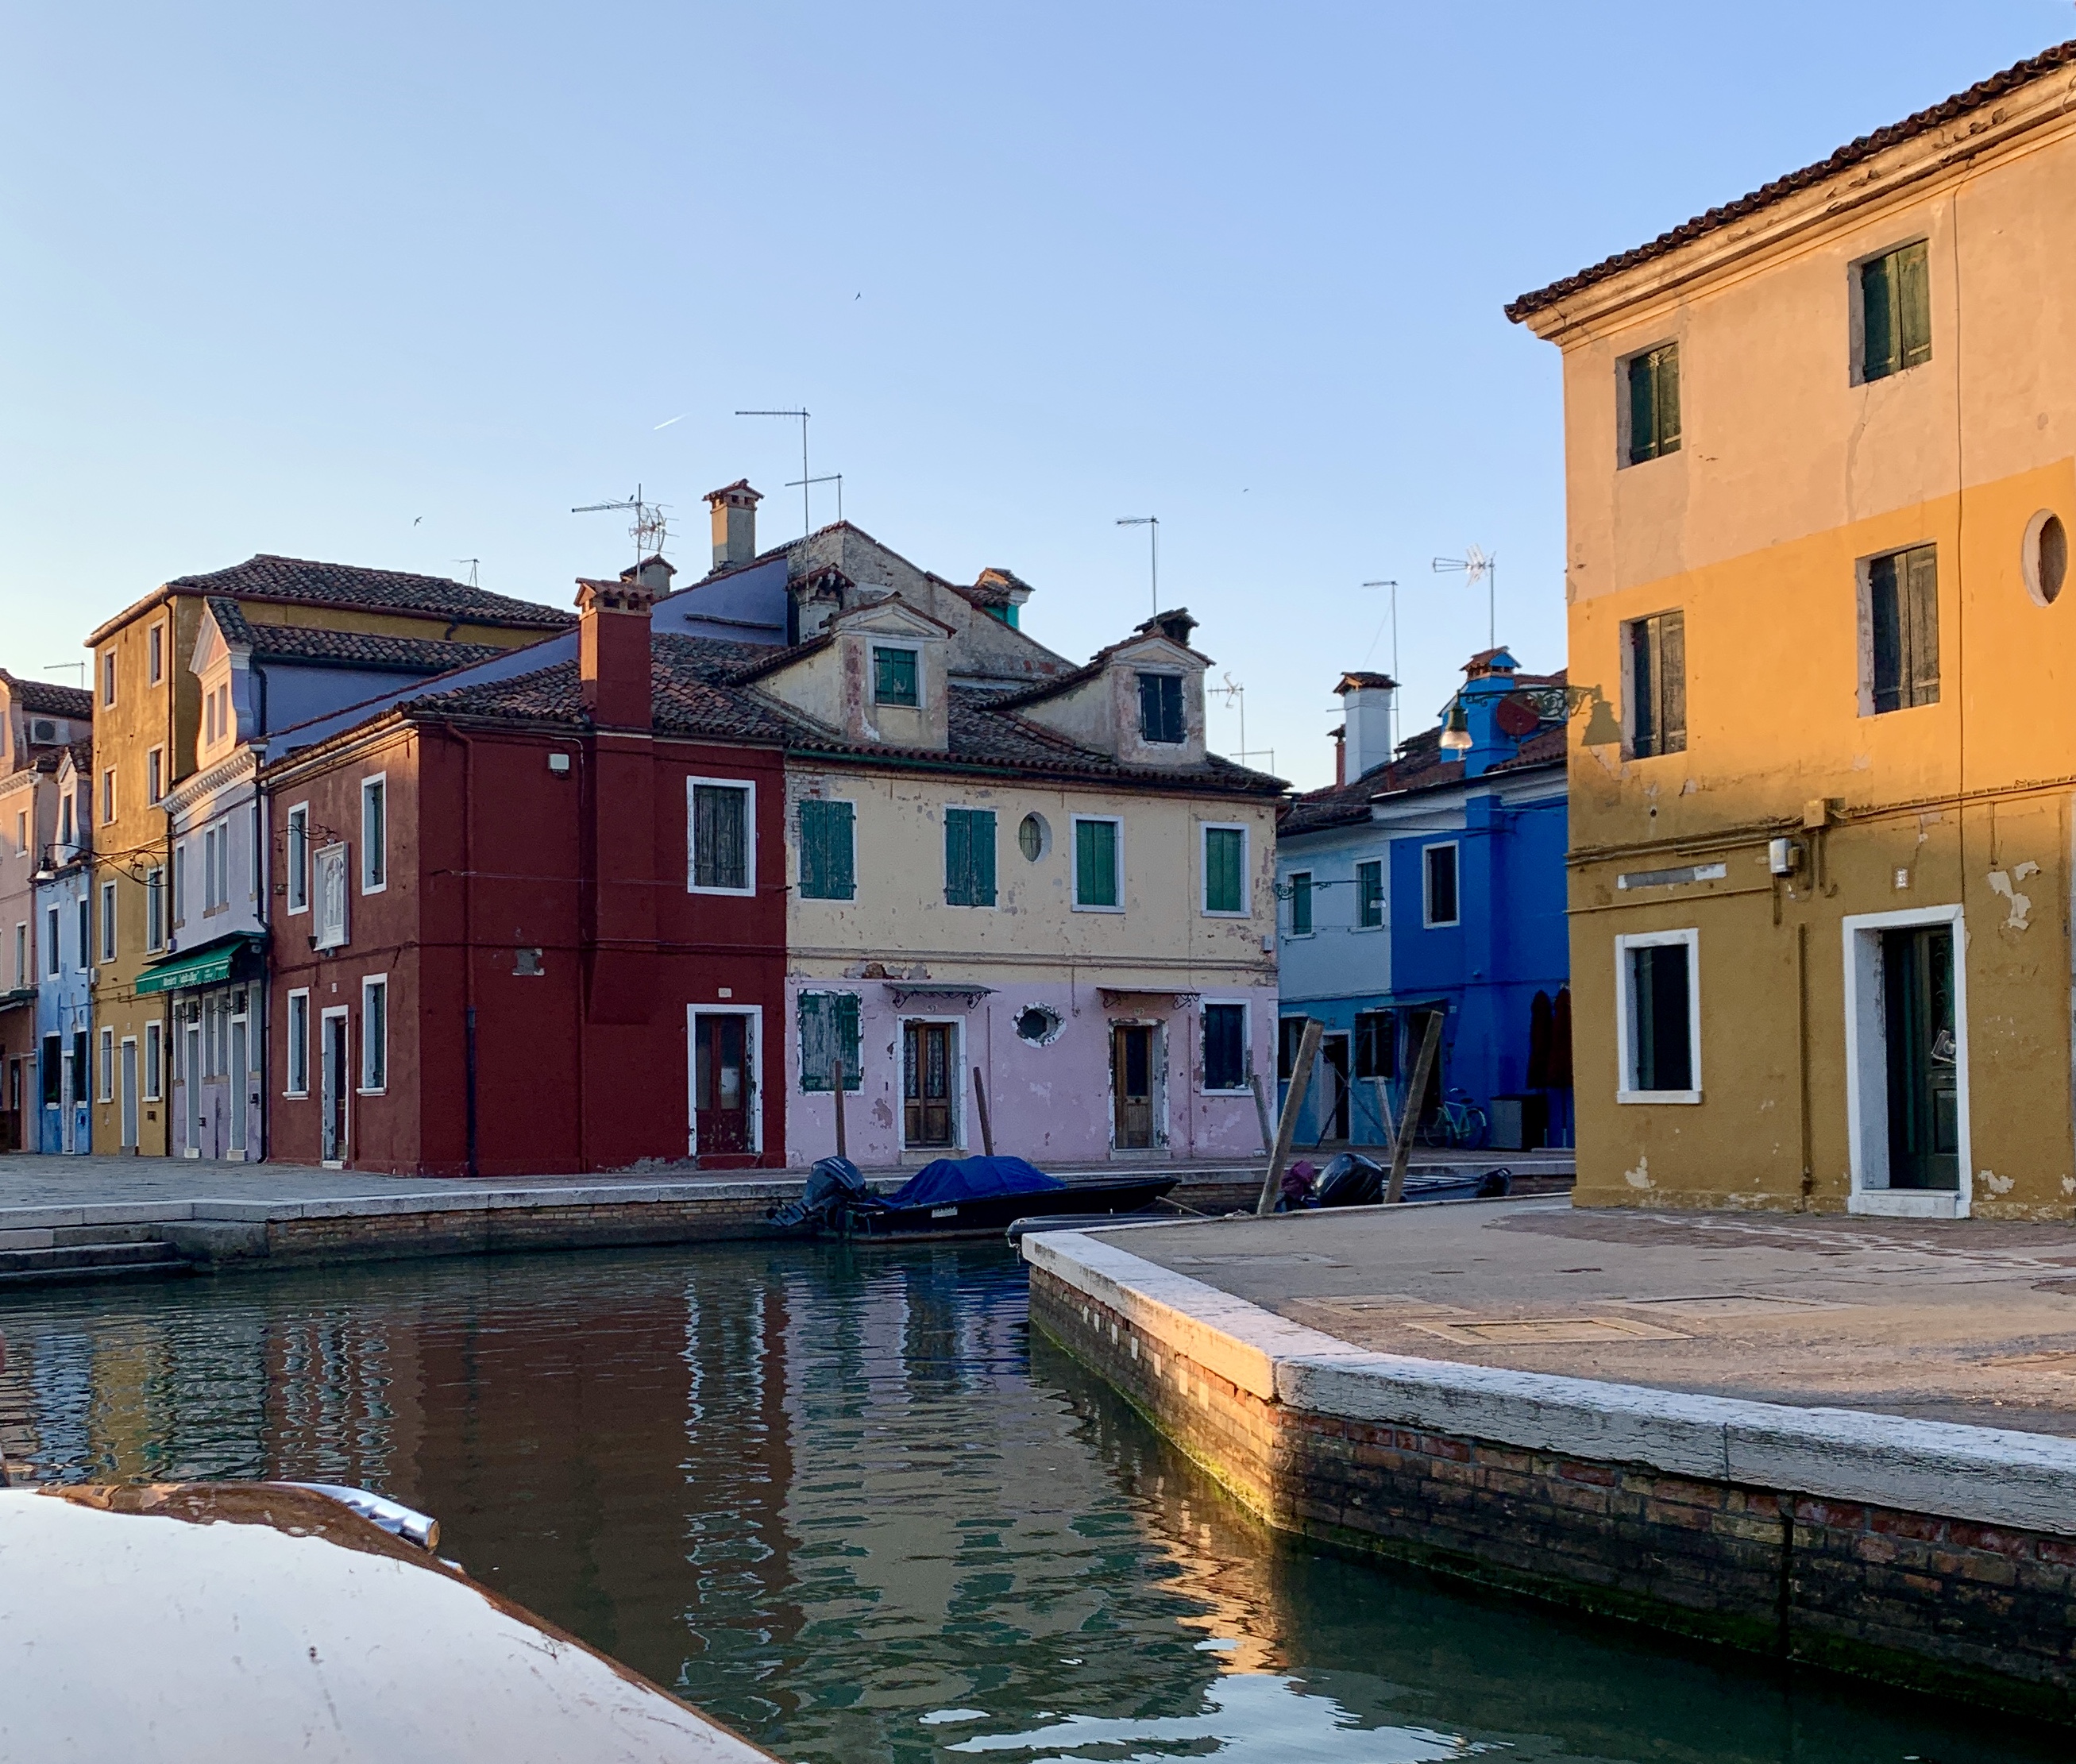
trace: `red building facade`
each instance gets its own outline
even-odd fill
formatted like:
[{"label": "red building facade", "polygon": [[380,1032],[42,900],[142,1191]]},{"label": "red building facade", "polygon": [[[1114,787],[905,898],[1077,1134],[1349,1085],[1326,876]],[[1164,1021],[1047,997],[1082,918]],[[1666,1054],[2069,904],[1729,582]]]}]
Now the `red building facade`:
[{"label": "red building facade", "polygon": [[455,683],[272,763],[263,775],[277,882],[270,902],[272,1155],[284,1160],[429,1177],[621,1170],[647,1159],[728,1169],[783,1164],[785,907],[783,728],[735,695],[703,688],[701,670],[740,663],[734,645],[651,635],[650,611],[661,571],[582,585],[577,654],[509,678]]}]

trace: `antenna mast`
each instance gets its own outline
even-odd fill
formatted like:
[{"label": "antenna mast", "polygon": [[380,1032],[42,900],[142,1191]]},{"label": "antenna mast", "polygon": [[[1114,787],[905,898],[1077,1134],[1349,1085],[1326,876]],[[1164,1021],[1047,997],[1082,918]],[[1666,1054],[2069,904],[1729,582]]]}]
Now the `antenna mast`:
[{"label": "antenna mast", "polygon": [[1466,546],[1464,558],[1435,558],[1432,562],[1432,569],[1438,573],[1464,573],[1472,586],[1482,577],[1487,583],[1488,595],[1488,649],[1496,647],[1496,554],[1484,553],[1478,546]]},{"label": "antenna mast", "polygon": [[637,569],[647,554],[661,553],[668,538],[666,505],[646,502],[641,485],[638,485],[633,498],[572,508],[571,513],[632,510],[636,517],[629,530],[636,546],[635,564]]},{"label": "antenna mast", "polygon": [[841,472],[788,482],[783,488],[801,487],[808,484],[834,483],[837,487],[837,516],[839,524],[843,521],[843,475]]},{"label": "antenna mast", "polygon": [[791,409],[738,409],[733,413],[739,417],[778,417],[799,420],[801,426],[803,479],[796,481],[803,490],[803,537],[812,531],[809,502],[810,492],[809,485],[816,480],[811,477],[808,460],[808,425],[811,412],[803,408]]},{"label": "antenna mast", "polygon": [[1144,526],[1149,529],[1152,593],[1152,613],[1157,616],[1160,610],[1159,601],[1157,562],[1157,546],[1159,521],[1157,517],[1119,518],[1115,524],[1120,526]]}]

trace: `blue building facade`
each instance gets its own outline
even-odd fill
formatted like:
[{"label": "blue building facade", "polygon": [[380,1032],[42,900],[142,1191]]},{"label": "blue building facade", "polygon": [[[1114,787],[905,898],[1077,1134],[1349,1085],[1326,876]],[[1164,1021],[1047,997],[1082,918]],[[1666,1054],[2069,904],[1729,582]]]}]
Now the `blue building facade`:
[{"label": "blue building facade", "polygon": [[89,915],[89,867],[85,847],[60,847],[56,855],[62,860],[47,878],[39,874],[31,894],[39,931],[38,946],[44,965],[37,986],[36,1030],[38,1080],[35,1148],[46,1153],[86,1153],[91,1150],[90,1101],[93,1060],[91,986],[92,931]]},{"label": "blue building facade", "polygon": [[1481,1110],[1498,1145],[1516,1148],[1571,1143],[1564,679],[1526,675],[1504,649],[1474,657],[1442,725],[1395,741],[1395,683],[1378,674],[1343,676],[1343,782],[1298,799],[1279,827],[1280,1085],[1287,1088],[1304,1022],[1317,1019],[1325,1031],[1299,1123],[1298,1146],[1388,1143],[1430,1016],[1443,1018],[1439,1057],[1416,1117],[1441,1139],[1459,1105]]}]

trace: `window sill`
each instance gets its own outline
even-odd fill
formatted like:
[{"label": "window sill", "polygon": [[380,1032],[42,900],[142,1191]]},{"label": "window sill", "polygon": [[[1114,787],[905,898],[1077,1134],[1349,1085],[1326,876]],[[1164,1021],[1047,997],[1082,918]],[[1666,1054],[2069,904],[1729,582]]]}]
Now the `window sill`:
[{"label": "window sill", "polygon": [[1697,1089],[1685,1090],[1641,1091],[1618,1091],[1616,1099],[1618,1105],[1640,1104],[1699,1105],[1703,1100],[1702,1092]]},{"label": "window sill", "polygon": [[1201,910],[1201,915],[1208,918],[1232,920],[1244,920],[1254,916],[1251,909],[1215,909],[1206,907]]},{"label": "window sill", "polygon": [[307,903],[302,906],[289,905],[284,910],[286,916],[301,916],[306,915],[309,910]]},{"label": "window sill", "polygon": [[293,1100],[306,1100],[310,1094],[307,1089],[299,1090],[284,1090],[281,1094],[284,1099]]},{"label": "window sill", "polygon": [[741,898],[753,898],[758,890],[754,887],[728,888],[702,886],[688,883],[687,892],[693,894]]},{"label": "window sill", "polygon": [[1459,918],[1445,921],[1425,921],[1422,929],[1430,930],[1461,928],[1462,922]]},{"label": "window sill", "polygon": [[1105,914],[1122,915],[1127,909],[1120,906],[1107,906],[1085,905],[1077,903],[1070,909],[1077,913]]},{"label": "window sill", "polygon": [[386,892],[386,881],[372,884],[363,882],[359,890],[361,896],[367,897]]},{"label": "window sill", "polygon": [[386,1096],[386,1086],[372,1089],[363,1087],[356,1088],[355,1094],[362,1098]]},{"label": "window sill", "polygon": [[1206,1085],[1200,1090],[1199,1094],[1206,1098],[1250,1098],[1252,1094],[1251,1089],[1245,1087],[1214,1087]]}]

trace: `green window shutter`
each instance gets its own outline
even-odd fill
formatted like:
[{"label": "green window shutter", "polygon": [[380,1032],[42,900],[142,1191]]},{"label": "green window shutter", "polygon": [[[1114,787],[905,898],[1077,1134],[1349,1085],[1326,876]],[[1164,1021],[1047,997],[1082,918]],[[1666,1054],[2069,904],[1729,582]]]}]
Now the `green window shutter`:
[{"label": "green window shutter", "polygon": [[910,649],[874,646],[874,699],[878,704],[916,708],[920,702],[916,651]]},{"label": "green window shutter", "polygon": [[1084,907],[1114,907],[1120,904],[1117,858],[1117,826],[1109,820],[1082,820],[1076,823],[1076,904]]},{"label": "green window shutter", "polygon": [[1908,671],[1907,635],[1903,621],[1905,616],[1898,583],[1898,558],[1892,555],[1875,558],[1869,567],[1869,610],[1871,642],[1873,708],[1876,715],[1902,708],[1906,702],[1902,691]]},{"label": "green window shutter", "polygon": [[996,904],[996,816],[993,811],[969,811],[969,904],[991,907]]},{"label": "green window shutter", "polygon": [[1892,374],[1900,364],[1895,319],[1895,256],[1891,255],[1870,261],[1861,267],[1863,342],[1862,378],[1870,381]]},{"label": "green window shutter", "polygon": [[1238,912],[1244,911],[1243,853],[1245,834],[1239,828],[1210,828],[1205,829],[1205,908],[1210,912]]},{"label": "green window shutter", "polygon": [[969,811],[951,807],[945,811],[945,896],[947,904],[969,905],[972,861],[972,831]]},{"label": "green window shutter", "polygon": [[1904,683],[1908,703],[1914,706],[1936,704],[1939,697],[1939,637],[1936,547],[1927,546],[1914,548],[1899,560],[1903,582],[1908,673]]},{"label": "green window shutter", "polygon": [[1638,757],[1652,757],[1659,753],[1661,736],[1657,701],[1658,657],[1651,620],[1642,619],[1630,624],[1630,731],[1632,754]]},{"label": "green window shutter", "polygon": [[1310,873],[1297,873],[1291,877],[1291,929],[1293,935],[1310,935],[1314,929],[1313,912],[1313,879]]},{"label": "green window shutter", "polygon": [[1896,265],[1895,292],[1896,345],[1900,366],[1908,369],[1930,359],[1932,344],[1928,247],[1921,241],[1894,255]]},{"label": "green window shutter", "polygon": [[1628,385],[1630,410],[1630,434],[1629,462],[1634,465],[1656,457],[1655,409],[1650,357],[1647,354],[1632,358],[1628,365]]},{"label": "green window shutter", "polygon": [[835,1060],[841,1056],[844,1062],[845,1091],[861,1088],[862,1045],[859,998],[854,994],[802,993],[797,1004],[802,1092],[828,1092],[831,1090]]},{"label": "green window shutter", "polygon": [[855,898],[853,807],[849,803],[811,799],[802,800],[799,808],[802,898],[845,900]]},{"label": "green window shutter", "polygon": [[1652,622],[1659,626],[1659,706],[1662,737],[1659,751],[1668,753],[1684,751],[1686,744],[1684,612],[1675,612],[1662,615]]},{"label": "green window shutter", "polygon": [[1679,450],[1681,438],[1681,415],[1679,356],[1677,345],[1668,345],[1652,352],[1652,375],[1656,414],[1655,429],[1657,451],[1661,456]]},{"label": "green window shutter", "polygon": [[848,1091],[862,1088],[862,1040],[859,998],[854,994],[834,994],[834,1041],[845,1061],[845,1090]]}]

